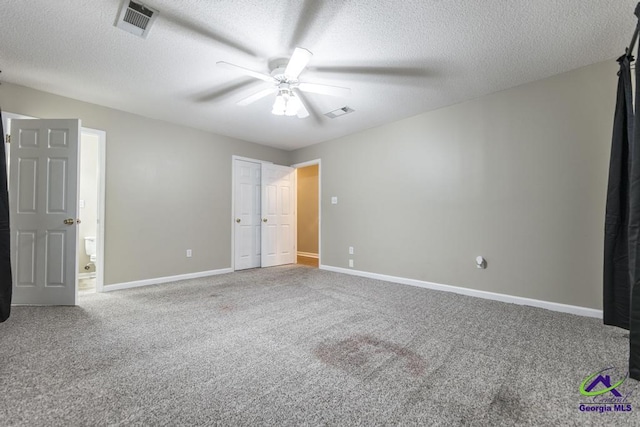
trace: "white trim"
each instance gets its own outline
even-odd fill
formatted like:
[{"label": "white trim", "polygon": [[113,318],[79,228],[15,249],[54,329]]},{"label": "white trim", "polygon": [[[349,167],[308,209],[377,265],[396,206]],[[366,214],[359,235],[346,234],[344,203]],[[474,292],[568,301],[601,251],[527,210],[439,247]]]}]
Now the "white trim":
[{"label": "white trim", "polygon": [[8,124],[8,119],[37,119],[36,117],[28,116],[20,114],[4,111],[2,112],[3,122],[3,126],[5,133],[9,133],[10,130]]},{"label": "white trim", "polygon": [[[292,207],[294,215],[293,216],[293,224],[292,250],[293,254],[297,254],[297,231],[298,233],[297,224],[297,214],[298,216],[297,208],[298,204],[297,197],[297,169],[290,167],[292,171],[291,176],[292,174],[293,182]],[[297,263],[297,256],[293,256],[291,260],[292,263]],[[261,249],[261,254],[263,253]]]},{"label": "white trim", "polygon": [[232,160],[240,160],[257,163],[263,164],[273,164],[273,162],[269,161],[262,160],[245,157],[237,155],[232,155]]},{"label": "white trim", "polygon": [[306,252],[298,251],[296,256],[300,256],[310,258],[319,259],[319,255],[318,254]]},{"label": "white trim", "polygon": [[[322,173],[321,158],[303,162],[292,165],[293,168],[300,168],[314,165],[318,164],[318,252],[317,257],[319,261],[321,265],[322,242],[322,232],[321,234],[322,226]],[[297,245],[297,234],[296,235],[296,247]],[[296,196],[297,194],[297,185],[296,187]],[[296,218],[296,226],[297,224],[297,216]]]},{"label": "white trim", "polygon": [[122,283],[110,285],[105,285],[102,292],[107,292],[132,288],[153,285],[198,278],[207,277],[216,275],[225,274],[233,272],[232,268],[226,268],[222,269],[193,273],[164,277]]},{"label": "white trim", "polygon": [[80,273],[78,274],[78,278],[79,280],[86,279],[91,279],[96,278],[96,274],[95,272],[92,272],[88,273]]},{"label": "white trim", "polygon": [[434,290],[449,292],[480,298],[521,305],[531,306],[550,310],[560,312],[595,318],[602,318],[602,310],[564,304],[515,296],[448,285],[412,279],[380,274],[325,265],[320,265],[319,268],[323,270],[363,277]]},{"label": "white trim", "polygon": [[100,293],[104,291],[104,259],[105,223],[106,179],[106,131],[83,127],[80,132],[95,135],[98,139],[98,201],[97,216],[98,230],[95,268],[96,266],[96,292]]}]

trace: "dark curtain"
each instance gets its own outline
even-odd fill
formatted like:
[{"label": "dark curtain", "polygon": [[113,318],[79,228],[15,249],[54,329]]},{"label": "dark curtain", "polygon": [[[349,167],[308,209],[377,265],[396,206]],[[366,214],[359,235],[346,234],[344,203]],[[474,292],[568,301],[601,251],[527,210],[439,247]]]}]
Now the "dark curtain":
[{"label": "dark curtain", "polygon": [[[606,211],[605,230],[603,297],[603,309],[604,323],[624,328],[629,330],[629,376],[640,381],[640,114],[634,114],[633,108],[630,63],[634,60],[631,55],[640,30],[639,22],[625,55],[618,59],[620,66],[611,153]],[[640,67],[636,66],[635,108],[640,107],[640,91],[637,86],[640,81]],[[635,8],[635,14],[640,20],[640,2]]]},{"label": "dark curtain", "polygon": [[629,234],[629,178],[630,148],[632,144],[634,117],[633,110],[630,62],[632,58],[625,55],[618,59],[620,66],[618,74],[618,86],[611,151],[605,223],[604,266],[604,286],[603,305],[604,323],[629,330],[630,309]]},{"label": "dark curtain", "polygon": [[5,144],[4,141],[5,135],[1,118],[2,114],[0,110],[0,133],[1,137],[0,146],[0,323],[8,319],[10,315],[12,288],[12,279],[10,255],[9,204],[7,186],[7,174]]},{"label": "dark curtain", "polygon": [[[633,140],[630,149],[631,162],[630,166],[629,207],[629,260],[630,282],[630,310],[629,329],[630,333],[629,376],[640,381],[640,115],[636,114],[634,118]],[[637,84],[640,80],[640,68],[636,65],[636,80],[635,105],[640,107],[640,92]],[[636,16],[640,17],[640,2],[636,10]]]}]

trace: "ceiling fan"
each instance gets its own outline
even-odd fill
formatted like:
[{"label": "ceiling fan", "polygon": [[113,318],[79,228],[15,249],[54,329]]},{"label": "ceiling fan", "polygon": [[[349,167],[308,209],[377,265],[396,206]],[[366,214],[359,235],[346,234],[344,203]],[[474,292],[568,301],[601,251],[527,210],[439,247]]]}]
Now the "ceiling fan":
[{"label": "ceiling fan", "polygon": [[237,105],[246,106],[272,94],[276,93],[275,99],[271,113],[275,115],[296,116],[300,118],[307,118],[310,114],[301,99],[298,91],[334,96],[347,96],[351,93],[349,88],[306,82],[301,82],[298,78],[312,57],[312,53],[306,49],[297,47],[289,60],[283,59],[272,60],[269,64],[270,74],[266,74],[248,69],[243,67],[222,61],[216,62],[219,66],[271,83],[271,87],[259,91],[237,102]]}]

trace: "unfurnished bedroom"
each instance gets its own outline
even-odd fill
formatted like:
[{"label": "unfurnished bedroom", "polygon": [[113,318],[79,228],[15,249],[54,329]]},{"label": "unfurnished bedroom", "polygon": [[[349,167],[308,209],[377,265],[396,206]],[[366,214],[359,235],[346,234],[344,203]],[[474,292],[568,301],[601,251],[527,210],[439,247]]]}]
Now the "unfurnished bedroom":
[{"label": "unfurnished bedroom", "polygon": [[639,8],[637,1],[301,0],[142,0],[7,0],[0,3],[0,103],[3,139],[0,165],[0,424],[10,426],[171,425],[271,426],[432,425],[640,425],[640,115],[636,115]]}]

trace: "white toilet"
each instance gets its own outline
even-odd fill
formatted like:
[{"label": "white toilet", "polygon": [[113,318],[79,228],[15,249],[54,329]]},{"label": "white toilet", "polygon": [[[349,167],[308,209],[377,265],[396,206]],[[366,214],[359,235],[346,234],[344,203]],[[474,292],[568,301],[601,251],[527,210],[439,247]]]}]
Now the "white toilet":
[{"label": "white toilet", "polygon": [[84,238],[85,242],[85,250],[86,254],[90,257],[90,262],[96,263],[96,237],[94,236],[88,236]]}]

